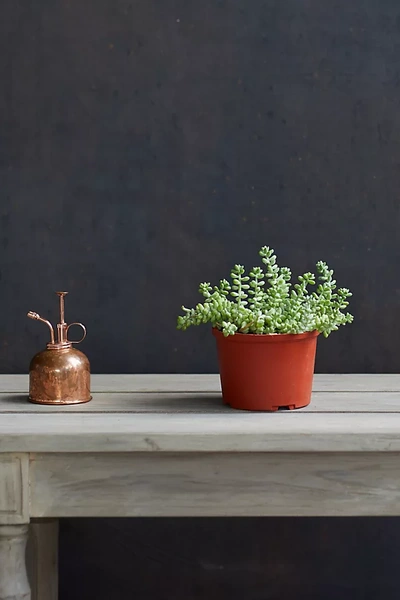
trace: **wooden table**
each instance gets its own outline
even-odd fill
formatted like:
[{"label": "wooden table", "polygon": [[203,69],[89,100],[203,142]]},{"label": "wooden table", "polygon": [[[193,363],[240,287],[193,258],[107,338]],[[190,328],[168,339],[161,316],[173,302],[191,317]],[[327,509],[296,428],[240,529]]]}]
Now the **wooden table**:
[{"label": "wooden table", "polygon": [[59,408],[31,405],[26,400],[27,376],[0,376],[0,600],[29,600],[31,596],[24,556],[29,529],[28,568],[33,600],[57,600],[57,519],[61,517],[212,516],[289,516],[400,515],[400,375],[320,375],[315,377],[313,399],[309,408],[294,412],[249,413],[232,410],[221,403],[219,378],[215,375],[97,375],[92,378],[93,401],[86,405]]}]

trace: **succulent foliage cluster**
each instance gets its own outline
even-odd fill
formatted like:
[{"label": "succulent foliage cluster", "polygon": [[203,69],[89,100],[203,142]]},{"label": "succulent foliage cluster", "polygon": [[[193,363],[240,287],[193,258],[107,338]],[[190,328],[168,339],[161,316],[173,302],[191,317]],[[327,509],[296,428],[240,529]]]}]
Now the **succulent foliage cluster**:
[{"label": "succulent foliage cluster", "polygon": [[204,302],[191,309],[183,307],[184,315],[178,317],[178,329],[186,330],[189,326],[207,323],[220,330],[227,336],[237,333],[248,334],[295,334],[317,330],[326,337],[341,325],[352,322],[354,316],[344,311],[348,305],[348,298],[353,294],[346,288],[337,288],[332,271],[324,261],[316,263],[317,277],[309,271],[298,277],[298,282],[292,285],[290,268],[278,266],[275,251],[265,245],[259,252],[264,268],[256,266],[247,274],[243,265],[235,265],[231,272],[231,282],[225,279],[221,280],[218,286],[212,287],[210,283],[200,283],[199,291],[204,298]]}]

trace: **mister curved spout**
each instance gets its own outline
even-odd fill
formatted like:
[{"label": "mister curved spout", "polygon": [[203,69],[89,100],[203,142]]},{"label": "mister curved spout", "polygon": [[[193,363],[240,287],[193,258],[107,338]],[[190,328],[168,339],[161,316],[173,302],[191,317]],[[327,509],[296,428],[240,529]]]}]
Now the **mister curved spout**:
[{"label": "mister curved spout", "polygon": [[36,320],[40,321],[44,323],[49,327],[50,331],[51,340],[51,344],[55,344],[55,336],[53,327],[51,323],[47,320],[42,318],[39,314],[32,311],[29,311],[27,314],[28,317],[34,320]]}]

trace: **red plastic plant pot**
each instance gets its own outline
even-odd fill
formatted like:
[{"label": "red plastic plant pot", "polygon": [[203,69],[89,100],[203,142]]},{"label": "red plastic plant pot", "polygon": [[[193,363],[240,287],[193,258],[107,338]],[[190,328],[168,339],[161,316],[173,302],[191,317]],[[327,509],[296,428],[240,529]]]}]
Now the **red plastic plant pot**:
[{"label": "red plastic plant pot", "polygon": [[281,408],[293,409],[304,407],[310,403],[314,370],[318,331],[296,334],[237,334],[224,337],[221,331],[213,328],[213,333],[216,338],[222,391],[224,402],[236,409],[255,411],[275,411]]}]

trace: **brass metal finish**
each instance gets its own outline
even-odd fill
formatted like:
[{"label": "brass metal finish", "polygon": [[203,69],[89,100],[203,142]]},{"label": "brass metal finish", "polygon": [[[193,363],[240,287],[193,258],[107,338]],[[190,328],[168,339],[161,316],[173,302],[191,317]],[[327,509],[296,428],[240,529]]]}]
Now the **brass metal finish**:
[{"label": "brass metal finish", "polygon": [[[72,344],[78,344],[86,338],[86,327],[80,323],[72,323],[68,325],[65,321],[65,312],[64,299],[67,292],[56,292],[59,297],[60,311],[60,321],[57,325],[57,340],[56,342],[54,329],[50,322],[44,319],[36,313],[30,311],[27,316],[45,323],[50,328],[50,341],[47,345],[47,348],[34,356],[30,364],[29,400],[34,403],[57,405],[75,404],[87,402],[91,399],[90,390],[90,363],[86,356],[81,352],[72,347]],[[74,341],[68,339],[68,331],[73,324],[82,327],[83,335],[80,340]]]}]

